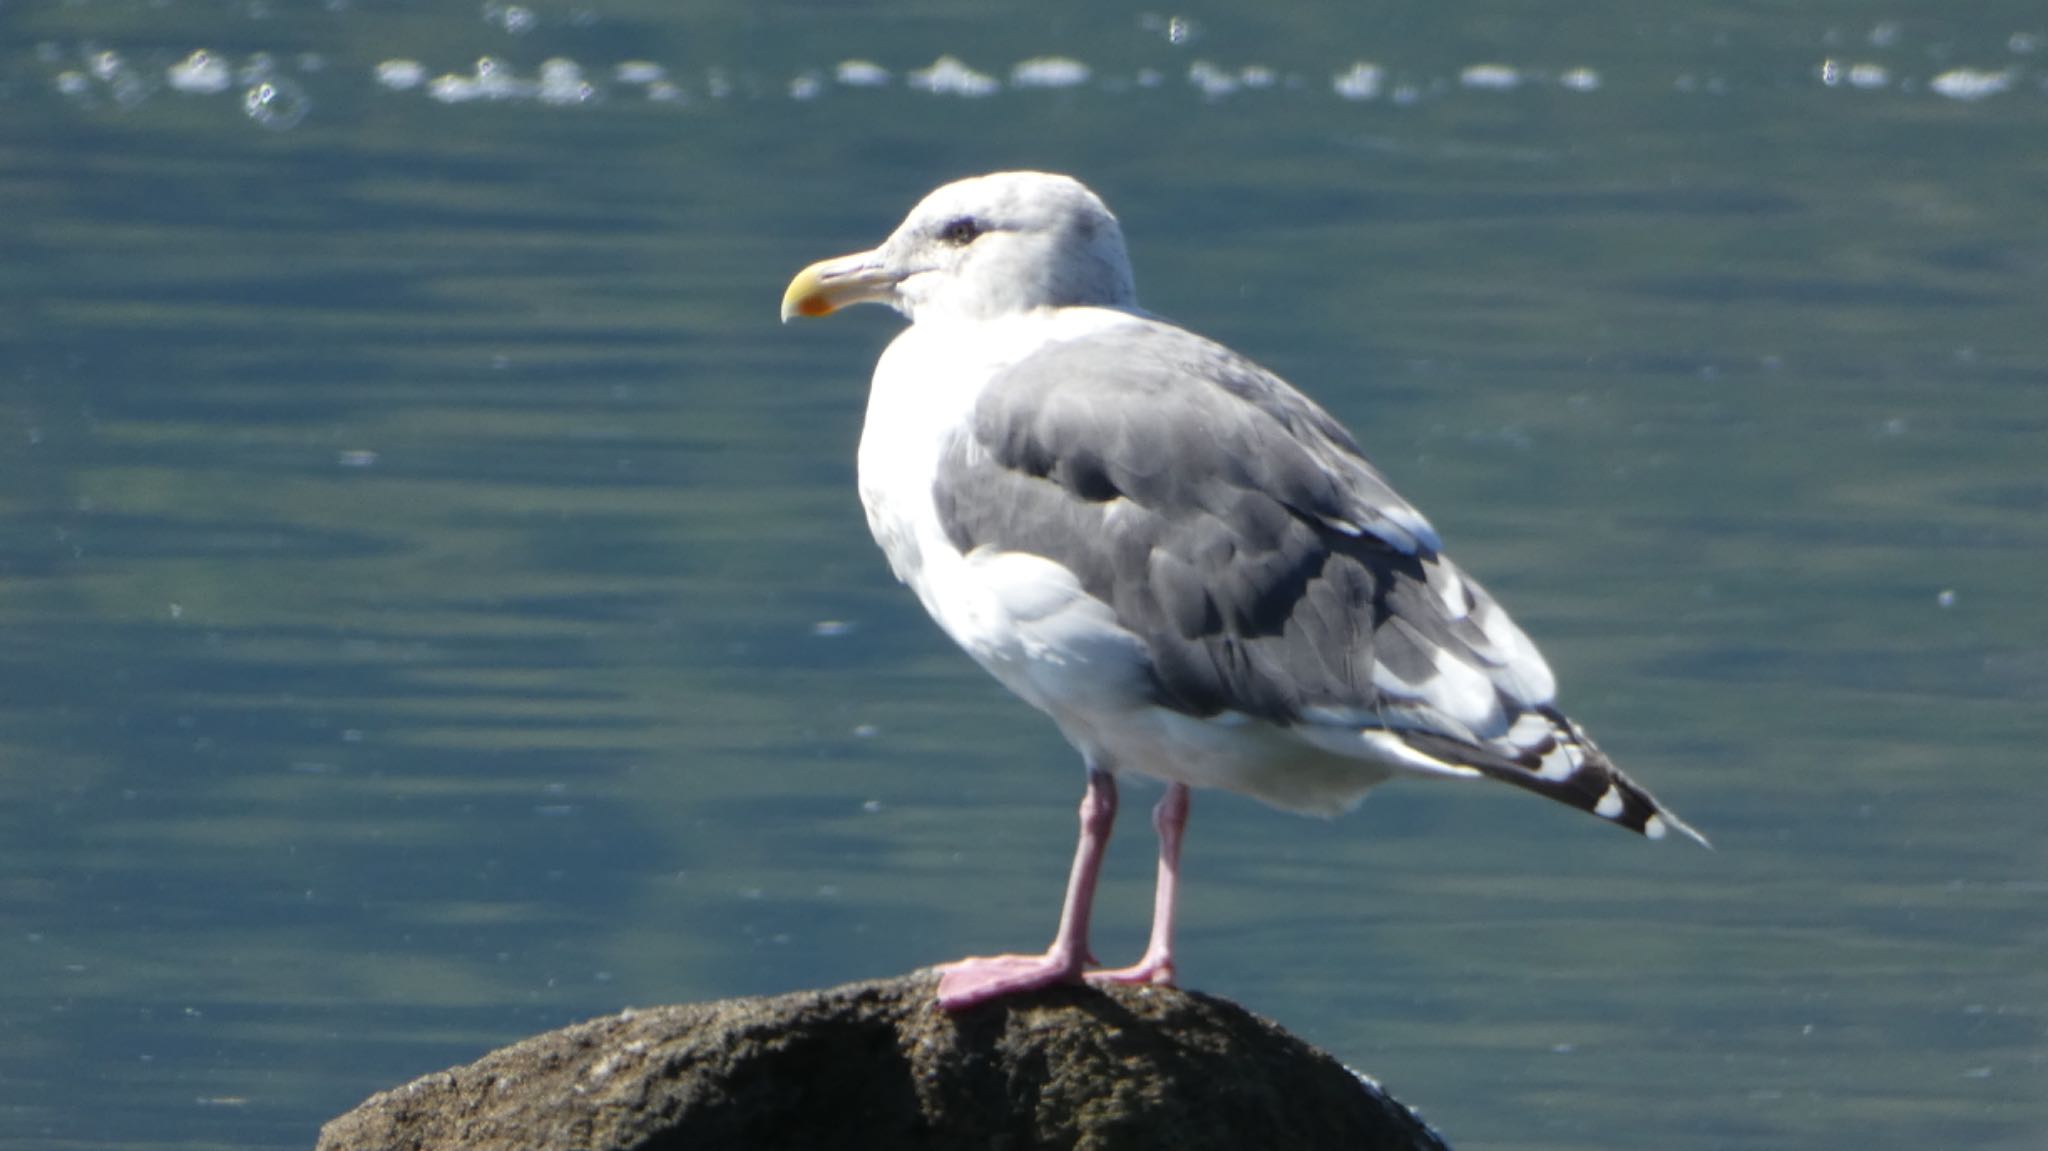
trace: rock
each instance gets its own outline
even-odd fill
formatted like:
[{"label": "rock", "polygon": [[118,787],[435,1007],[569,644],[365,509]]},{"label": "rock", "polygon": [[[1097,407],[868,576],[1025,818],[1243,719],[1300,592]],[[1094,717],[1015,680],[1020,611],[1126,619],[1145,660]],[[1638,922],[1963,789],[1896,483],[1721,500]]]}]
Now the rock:
[{"label": "rock", "polygon": [[372,1098],[323,1127],[318,1151],[589,1149],[989,1151],[1078,1148],[1118,1151],[1285,1148],[1291,1151],[1447,1151],[1444,1143],[1407,1108],[1327,1055],[1225,1000],[1180,990],[1149,987],[1061,987],[948,1015],[933,1006],[934,974],[919,974],[781,996],[629,1011],[543,1034]]}]

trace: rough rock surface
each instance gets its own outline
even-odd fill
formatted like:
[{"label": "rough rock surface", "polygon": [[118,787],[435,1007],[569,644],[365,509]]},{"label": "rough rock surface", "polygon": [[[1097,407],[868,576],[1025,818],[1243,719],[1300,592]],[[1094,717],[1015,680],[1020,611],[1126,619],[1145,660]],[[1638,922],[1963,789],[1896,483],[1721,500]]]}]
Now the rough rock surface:
[{"label": "rough rock surface", "polygon": [[920,974],[773,997],[628,1011],[538,1036],[375,1097],[324,1126],[318,1151],[557,1149],[832,1149],[836,1151],[1031,1151],[1047,1147],[1123,1151],[1229,1149],[1445,1151],[1445,1145],[1411,1111],[1325,1054],[1227,1001],[1185,991],[1146,987],[1062,987],[949,1015],[933,1007],[934,974]]}]

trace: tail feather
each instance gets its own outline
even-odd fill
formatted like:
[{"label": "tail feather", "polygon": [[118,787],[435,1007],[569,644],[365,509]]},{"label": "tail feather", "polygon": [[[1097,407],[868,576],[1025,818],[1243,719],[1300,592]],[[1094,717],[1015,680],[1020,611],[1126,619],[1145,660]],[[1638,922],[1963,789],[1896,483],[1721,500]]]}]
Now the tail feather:
[{"label": "tail feather", "polygon": [[1621,772],[1574,721],[1547,704],[1525,712],[1503,737],[1480,745],[1425,731],[1403,731],[1400,737],[1415,750],[1434,759],[1462,766],[1587,812],[1652,839],[1662,839],[1673,829],[1711,849],[1706,837],[1666,808],[1650,793]]}]

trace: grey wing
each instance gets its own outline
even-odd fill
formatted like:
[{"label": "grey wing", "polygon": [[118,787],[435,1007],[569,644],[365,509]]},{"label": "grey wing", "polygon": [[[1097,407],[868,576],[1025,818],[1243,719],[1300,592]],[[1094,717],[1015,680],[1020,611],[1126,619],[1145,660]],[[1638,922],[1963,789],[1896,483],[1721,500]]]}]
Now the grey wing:
[{"label": "grey wing", "polygon": [[1381,477],[1335,420],[1283,381],[1226,349],[1169,325],[1149,322],[1051,346],[1009,370],[983,390],[971,434],[950,446],[934,491],[942,524],[956,547],[1030,553],[1060,563],[1141,642],[1149,658],[1150,689],[1157,704],[1199,717],[1235,712],[1290,727],[1392,733],[1420,756],[1451,771],[1492,775],[1655,834],[1656,802],[1627,781],[1552,703],[1555,680],[1539,652],[1485,591],[1439,552],[1436,532]]}]

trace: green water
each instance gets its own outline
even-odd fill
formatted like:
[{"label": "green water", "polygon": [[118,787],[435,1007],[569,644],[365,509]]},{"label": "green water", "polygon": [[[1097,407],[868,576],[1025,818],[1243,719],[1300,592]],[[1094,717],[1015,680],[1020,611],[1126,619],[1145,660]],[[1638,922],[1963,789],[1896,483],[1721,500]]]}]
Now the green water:
[{"label": "green water", "polygon": [[[850,474],[868,369],[896,322],[876,309],[785,329],[774,322],[782,284],[808,260],[873,244],[929,186],[974,171],[1030,165],[1076,172],[1123,216],[1146,304],[1260,358],[1328,403],[1552,656],[1567,705],[1630,770],[1714,838],[1717,852],[1643,843],[1505,788],[1398,786],[1329,824],[1199,795],[1190,832],[1183,975],[1319,1042],[1420,1107],[1459,1148],[2040,1147],[2048,1136],[2048,851],[2032,806],[2048,731],[2048,198],[2048,25],[2035,5],[1401,5],[1153,10],[1122,6],[487,5],[92,3],[0,7],[0,1145],[85,1148],[294,1147],[361,1096],[548,1027],[627,1006],[814,987],[1044,941],[1063,881],[1081,772],[1055,732],[952,651],[867,540]],[[1143,946],[1150,838],[1132,818],[1113,857],[1098,950],[1120,962]],[[946,52],[997,82],[984,97],[927,92],[906,81]],[[1089,66],[1077,86],[1019,87],[1011,66],[1047,54]],[[481,98],[475,63],[529,83],[556,57],[583,74]],[[889,70],[880,88],[839,81],[849,58]]]}]

